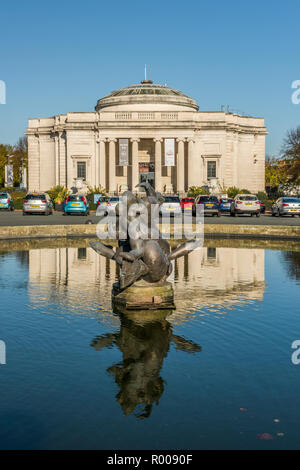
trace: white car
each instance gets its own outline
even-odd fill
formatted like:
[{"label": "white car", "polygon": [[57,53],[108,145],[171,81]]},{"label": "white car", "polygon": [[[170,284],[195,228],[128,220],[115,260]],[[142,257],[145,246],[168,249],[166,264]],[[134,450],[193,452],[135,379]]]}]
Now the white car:
[{"label": "white car", "polygon": [[179,196],[163,196],[165,201],[161,204],[160,209],[160,215],[164,216],[167,215],[177,216],[182,215],[182,210],[180,204],[180,200]]},{"label": "white car", "polygon": [[260,217],[260,202],[256,195],[248,194],[238,194],[234,199],[231,204],[230,211],[230,216],[236,216],[240,214],[248,214],[252,216],[256,215],[256,217]]},{"label": "white car", "polygon": [[109,212],[115,212],[117,204],[120,202],[120,197],[118,196],[112,196],[114,197],[109,197]]}]

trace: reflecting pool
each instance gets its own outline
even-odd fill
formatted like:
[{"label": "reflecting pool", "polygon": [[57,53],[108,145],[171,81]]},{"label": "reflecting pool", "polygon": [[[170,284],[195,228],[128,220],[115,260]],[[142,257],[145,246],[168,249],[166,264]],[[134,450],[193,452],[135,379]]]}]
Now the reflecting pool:
[{"label": "reflecting pool", "polygon": [[0,339],[6,345],[6,364],[0,364],[0,448],[45,449],[268,449],[299,448],[300,395],[300,366],[292,362],[292,342],[300,338],[300,249],[297,244],[274,245],[264,242],[209,240],[201,249],[175,262],[170,280],[174,286],[176,310],[172,312],[119,316],[111,311],[111,288],[118,275],[116,263],[96,255],[85,240],[62,242],[30,242],[8,245],[0,242]]}]

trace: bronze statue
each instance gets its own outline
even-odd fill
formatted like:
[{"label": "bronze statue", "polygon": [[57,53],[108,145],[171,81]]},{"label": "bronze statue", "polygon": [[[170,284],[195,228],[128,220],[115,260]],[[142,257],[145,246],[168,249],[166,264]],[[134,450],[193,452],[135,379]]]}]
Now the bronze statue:
[{"label": "bronze statue", "polygon": [[[117,262],[120,267],[119,283],[113,287],[113,300],[122,307],[143,308],[174,308],[172,286],[166,281],[172,271],[171,261],[187,254],[198,246],[200,242],[196,240],[188,241],[178,246],[171,251],[168,241],[162,237],[157,224],[153,227],[151,222],[159,220],[159,207],[164,201],[163,196],[155,191],[147,181],[136,186],[145,189],[146,196],[139,198],[130,191],[123,192],[122,199],[116,208],[116,213],[119,217],[119,235],[125,227],[125,237],[118,240],[118,247],[115,251],[112,246],[106,245],[100,241],[96,242],[90,242],[90,246],[99,254]],[[129,232],[136,224],[139,230],[133,234]]]}]

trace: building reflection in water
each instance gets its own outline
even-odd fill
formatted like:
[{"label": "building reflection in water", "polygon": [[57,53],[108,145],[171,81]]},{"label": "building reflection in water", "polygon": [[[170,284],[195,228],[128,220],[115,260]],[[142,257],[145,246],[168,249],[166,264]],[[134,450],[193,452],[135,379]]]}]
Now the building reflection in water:
[{"label": "building reflection in water", "polygon": [[223,313],[237,304],[258,300],[262,300],[265,288],[264,273],[264,249],[232,248],[208,246],[200,249],[183,258],[176,260],[170,280],[174,285],[176,310],[169,317],[160,315],[145,321],[145,317],[139,315],[135,318],[126,316],[111,315],[111,288],[118,275],[116,263],[99,256],[90,247],[43,249],[29,250],[29,296],[33,305],[46,306],[49,312],[49,304],[56,306],[54,312],[59,313],[59,306],[68,307],[68,313],[84,315],[94,314],[101,322],[106,321],[111,328],[115,325],[117,332],[96,337],[90,345],[97,350],[114,345],[119,348],[123,356],[122,362],[109,367],[108,372],[112,374],[119,388],[116,398],[126,415],[133,413],[140,418],[147,418],[151,413],[153,404],[158,402],[164,390],[164,381],[160,374],[164,359],[167,355],[172,343],[180,350],[190,353],[196,353],[202,350],[200,346],[173,334],[172,326],[184,321],[193,311],[195,315],[201,314],[201,310],[215,310],[219,313]]},{"label": "building reflection in water", "polygon": [[106,370],[113,375],[119,388],[119,392],[116,397],[126,416],[137,410],[134,415],[139,418],[147,418],[151,414],[153,403],[158,404],[164,389],[164,382],[160,374],[164,359],[168,353],[171,343],[175,344],[177,349],[190,353],[201,352],[200,346],[179,336],[173,334],[171,325],[167,319],[167,313],[152,312],[150,321],[148,314],[140,313],[140,318],[131,318],[126,315],[120,315],[121,328],[119,332],[96,337],[91,345],[97,350],[116,345],[120,350],[123,356],[123,361],[110,367]]},{"label": "building reflection in water", "polygon": [[[251,300],[262,300],[265,288],[264,249],[216,247],[209,247],[201,248],[182,258],[175,261],[174,268],[170,281],[174,283],[174,289],[176,309],[176,318],[184,320],[184,315],[190,311],[201,308],[210,307],[220,308]],[[48,299],[58,303],[67,303],[74,307],[74,313],[84,313],[84,307],[93,303],[102,311],[111,311],[111,293],[112,285],[116,281],[118,268],[115,262],[99,256],[89,247],[71,248],[39,249],[29,251],[29,291],[31,302],[37,302],[44,301]]]}]

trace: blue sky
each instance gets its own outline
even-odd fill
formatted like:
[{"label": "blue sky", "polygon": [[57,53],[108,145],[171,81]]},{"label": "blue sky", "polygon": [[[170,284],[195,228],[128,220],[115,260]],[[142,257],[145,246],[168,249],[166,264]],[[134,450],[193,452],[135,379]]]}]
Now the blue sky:
[{"label": "blue sky", "polygon": [[90,0],[81,1],[67,0],[44,2],[31,0],[1,3],[0,79],[5,81],[7,88],[6,105],[0,105],[0,143],[14,143],[25,131],[28,117],[44,117],[71,111],[93,111],[97,100],[111,91],[143,80],[145,62],[149,65],[148,78],[181,90],[196,99],[201,110],[219,110],[223,104],[248,114],[265,117],[268,132],[266,148],[267,154],[278,154],[286,131],[300,124],[300,105],[291,104],[291,82],[300,79],[299,55],[300,45],[300,3],[295,1],[205,1],[134,0],[106,2]]}]

